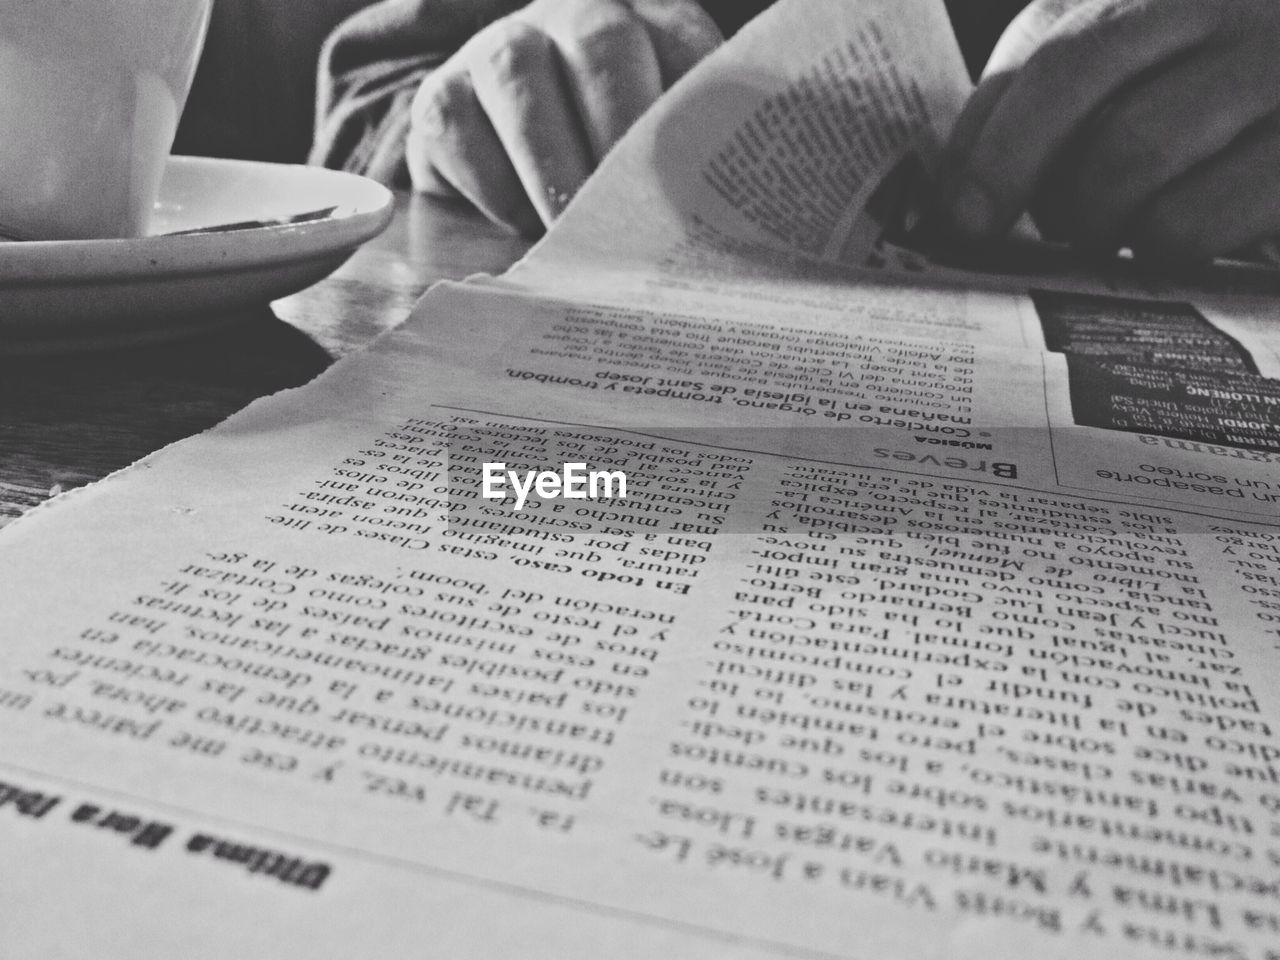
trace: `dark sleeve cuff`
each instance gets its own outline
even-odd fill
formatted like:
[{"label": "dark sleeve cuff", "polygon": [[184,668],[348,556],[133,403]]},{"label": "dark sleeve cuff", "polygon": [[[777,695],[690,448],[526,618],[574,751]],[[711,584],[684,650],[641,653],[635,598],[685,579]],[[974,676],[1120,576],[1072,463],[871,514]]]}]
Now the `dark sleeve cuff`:
[{"label": "dark sleeve cuff", "polygon": [[523,4],[512,0],[383,0],[344,21],[327,40],[321,54],[318,79],[316,132],[309,159],[311,163],[363,174],[393,186],[406,186],[405,149],[412,101],[422,80],[481,28]]}]

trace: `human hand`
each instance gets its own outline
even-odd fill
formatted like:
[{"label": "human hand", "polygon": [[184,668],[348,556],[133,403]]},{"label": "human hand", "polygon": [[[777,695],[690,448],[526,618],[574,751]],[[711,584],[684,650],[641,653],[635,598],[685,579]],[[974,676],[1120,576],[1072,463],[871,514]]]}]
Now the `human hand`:
[{"label": "human hand", "polygon": [[1008,29],[994,52],[980,84],[960,117],[944,155],[944,200],[959,231],[971,237],[990,237],[1008,229],[1025,210],[1032,209],[1045,233],[1096,253],[1109,254],[1126,245],[1138,255],[1178,262],[1212,259],[1280,233],[1280,4],[1272,0],[1036,0]]},{"label": "human hand", "polygon": [[493,220],[526,235],[537,234],[556,217],[604,155],[662,92],[723,40],[715,24],[694,0],[537,0],[488,26],[424,81],[414,100],[407,146],[408,167],[415,189],[435,195],[463,197]]}]

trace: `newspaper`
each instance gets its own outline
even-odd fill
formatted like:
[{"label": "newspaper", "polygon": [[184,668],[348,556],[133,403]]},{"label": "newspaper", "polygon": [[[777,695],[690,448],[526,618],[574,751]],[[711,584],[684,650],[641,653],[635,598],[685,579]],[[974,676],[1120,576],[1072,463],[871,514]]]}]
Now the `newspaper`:
[{"label": "newspaper", "polygon": [[[932,0],[784,0],[681,82],[627,137],[537,250],[505,277],[435,287],[405,325],[304,388],[258,402],[224,424],[24,518],[0,533],[0,845],[3,954],[16,957],[702,956],[957,960],[997,957],[1280,959],[1280,669],[1280,544],[1275,321],[1266,278],[1242,271],[1170,284],[1123,270],[1092,277],[1035,246],[980,270],[914,240],[912,198],[968,89],[942,5]],[[627,479],[626,496],[514,496],[525,472],[576,463]]]}]

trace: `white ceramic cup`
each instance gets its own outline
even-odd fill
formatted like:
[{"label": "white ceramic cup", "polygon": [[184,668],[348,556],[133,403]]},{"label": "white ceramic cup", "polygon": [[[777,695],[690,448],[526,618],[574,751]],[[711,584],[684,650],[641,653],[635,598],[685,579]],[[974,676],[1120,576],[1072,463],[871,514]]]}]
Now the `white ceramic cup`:
[{"label": "white ceramic cup", "polygon": [[206,31],[213,0],[0,0],[0,235],[31,241],[145,236],[178,121],[188,93]]}]

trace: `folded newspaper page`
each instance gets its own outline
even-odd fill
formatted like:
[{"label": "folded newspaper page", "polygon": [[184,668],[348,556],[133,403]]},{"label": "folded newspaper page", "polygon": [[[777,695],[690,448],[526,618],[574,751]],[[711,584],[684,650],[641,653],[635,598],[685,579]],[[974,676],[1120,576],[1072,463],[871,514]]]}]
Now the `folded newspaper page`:
[{"label": "folded newspaper page", "polygon": [[37,511],[0,532],[0,931],[9,957],[769,957],[959,960],[999,957],[1280,960],[1280,353],[1275,301],[1248,272],[1159,283],[1125,271],[1089,277],[1035,252],[1019,269],[981,270],[913,242],[911,205],[968,87],[941,2],[784,0],[680,83],[630,134],[540,247],[506,277],[435,287],[402,327],[306,387],[256,403],[221,426]]}]

